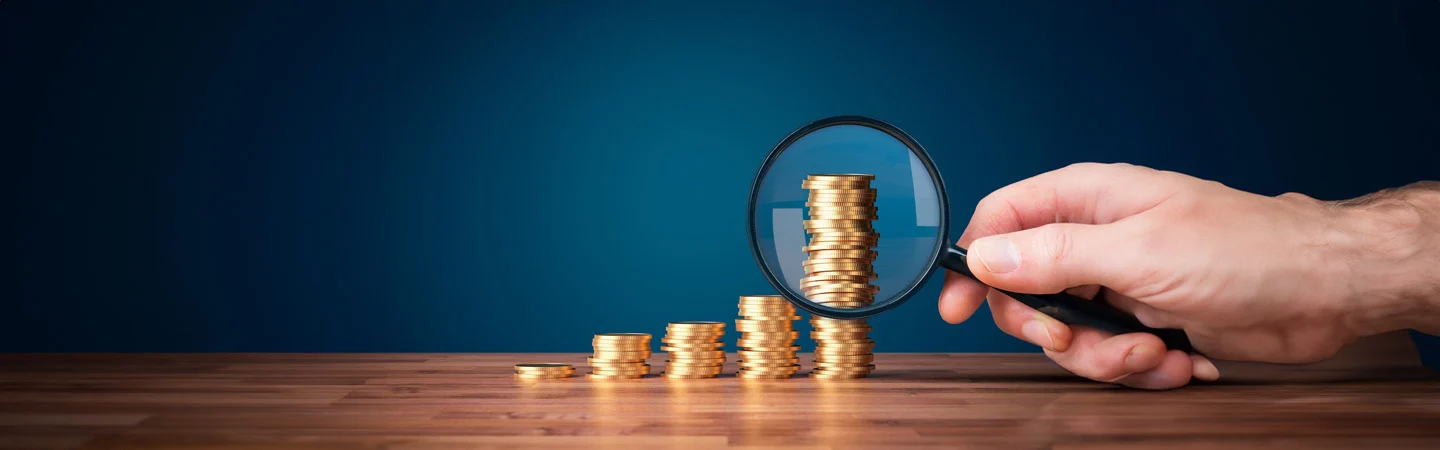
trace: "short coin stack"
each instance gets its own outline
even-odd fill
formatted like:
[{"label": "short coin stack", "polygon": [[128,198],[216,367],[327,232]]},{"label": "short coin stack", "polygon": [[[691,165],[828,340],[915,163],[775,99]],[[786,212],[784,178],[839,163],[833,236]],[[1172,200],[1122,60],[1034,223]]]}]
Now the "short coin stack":
[{"label": "short coin stack", "polygon": [[[803,263],[807,276],[801,279],[801,287],[807,298],[819,304],[839,308],[863,307],[872,304],[879,287],[869,284],[878,277],[873,270],[879,234],[874,231],[873,221],[878,219],[878,209],[875,205],[877,191],[869,186],[875,176],[866,174],[809,175],[802,183],[802,189],[808,189],[809,219],[803,224],[811,239],[804,249],[808,259]],[[871,329],[864,320],[841,320],[813,317],[811,338],[816,341],[816,367],[811,376],[819,378],[862,378],[873,370],[873,342],[867,335]]]},{"label": "short coin stack", "polygon": [[666,336],[661,341],[665,344],[662,348],[669,356],[664,374],[665,378],[714,378],[722,372],[725,359],[724,344],[721,340],[724,334],[725,322],[693,321],[668,323]]},{"label": "short coin stack", "polygon": [[740,368],[736,375],[739,378],[789,378],[799,369],[794,342],[797,335],[792,322],[799,319],[792,304],[779,295],[740,296],[739,313],[742,318],[736,320],[736,330],[742,334],[737,342]]},{"label": "short coin stack", "polygon": [[872,330],[864,319],[847,320],[833,319],[813,315],[811,319],[812,331],[810,335],[817,343],[815,351],[815,367],[810,376],[817,378],[859,378],[864,377],[874,370],[873,359],[874,342],[868,336],[868,332]]},{"label": "short coin stack", "polygon": [[651,335],[644,333],[605,333],[595,335],[593,340],[594,354],[588,361],[592,369],[590,378],[599,379],[615,379],[640,378],[650,373],[650,366],[645,362],[651,354],[650,345]]},{"label": "short coin stack", "polygon": [[520,379],[550,379],[569,378],[574,374],[575,370],[571,365],[560,363],[527,363],[527,364],[515,364],[515,378]]}]

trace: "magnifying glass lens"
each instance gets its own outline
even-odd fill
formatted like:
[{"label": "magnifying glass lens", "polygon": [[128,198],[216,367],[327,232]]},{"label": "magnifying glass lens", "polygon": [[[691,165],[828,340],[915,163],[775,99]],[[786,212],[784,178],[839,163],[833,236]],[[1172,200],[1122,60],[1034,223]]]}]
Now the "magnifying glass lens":
[{"label": "magnifying glass lens", "polygon": [[[782,293],[805,309],[826,316],[841,318],[865,317],[887,309],[910,295],[934,269],[934,262],[946,238],[943,187],[923,151],[906,143],[912,142],[879,124],[841,120],[826,124],[816,124],[796,132],[778,147],[757,180],[751,212],[752,242],[763,270]],[[808,266],[823,264],[838,269],[850,267],[832,260],[811,260],[806,246],[845,251],[835,253],[872,259],[873,301],[866,305],[834,301],[838,295],[816,288],[818,277],[806,282]],[[867,187],[873,190],[873,210],[867,206],[871,196],[859,190],[845,189],[839,194],[820,191],[805,181],[814,175],[871,174]],[[869,224],[877,238],[843,230],[817,231],[834,223],[843,223],[845,218],[875,217]],[[857,274],[839,270],[829,278],[850,276],[842,283],[819,283],[842,287],[864,282]],[[817,209],[815,198],[840,201]],[[855,187],[844,182],[831,182],[828,186]]]}]

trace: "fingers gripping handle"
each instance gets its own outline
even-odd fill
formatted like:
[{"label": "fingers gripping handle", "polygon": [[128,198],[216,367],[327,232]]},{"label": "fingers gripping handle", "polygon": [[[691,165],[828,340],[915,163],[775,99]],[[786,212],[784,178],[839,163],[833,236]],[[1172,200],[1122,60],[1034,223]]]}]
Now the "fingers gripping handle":
[{"label": "fingers gripping handle", "polygon": [[[1175,329],[1158,329],[1145,326],[1132,316],[1103,302],[1087,300],[1063,293],[1051,294],[1030,294],[1018,293],[997,289],[1018,301],[1040,312],[1067,324],[1092,328],[1116,334],[1143,332],[1157,335],[1169,349],[1180,350],[1190,353],[1196,353],[1184,331]],[[972,278],[976,278],[969,268],[965,249],[951,245],[940,258],[940,265],[945,268]]]}]

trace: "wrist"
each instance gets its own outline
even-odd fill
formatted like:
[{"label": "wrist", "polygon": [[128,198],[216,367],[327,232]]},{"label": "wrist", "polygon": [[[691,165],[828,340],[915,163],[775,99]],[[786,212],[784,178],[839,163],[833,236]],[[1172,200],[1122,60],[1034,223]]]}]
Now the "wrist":
[{"label": "wrist", "polygon": [[1357,335],[1364,336],[1402,329],[1414,329],[1433,334],[1440,330],[1440,184],[1421,184],[1381,192],[1353,200],[1331,204],[1337,209],[1336,231],[1344,236],[1336,236],[1333,257],[1346,287],[1343,300],[1348,307],[1347,324]]}]

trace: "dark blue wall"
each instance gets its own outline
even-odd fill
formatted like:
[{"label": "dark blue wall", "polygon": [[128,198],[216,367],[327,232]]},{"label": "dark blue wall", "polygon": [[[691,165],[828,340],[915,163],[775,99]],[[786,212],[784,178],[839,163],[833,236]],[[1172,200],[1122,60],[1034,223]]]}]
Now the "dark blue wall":
[{"label": "dark blue wall", "polygon": [[[904,127],[932,151],[951,190],[952,220],[964,223],[978,198],[1005,184],[1076,161],[1124,161],[1189,173],[1269,195],[1293,190],[1336,200],[1440,175],[1440,2],[896,2],[659,2],[473,1],[357,2],[288,1],[62,2],[0,1],[6,256],[8,263],[0,351],[586,351],[595,331],[662,331],[666,320],[731,320],[738,295],[769,291],[745,244],[745,200],[753,172],[771,146],[798,125],[832,114],[868,114]],[[935,313],[938,278],[910,303],[873,321],[881,351],[1029,351],[1033,348],[998,332],[986,316],[960,326],[945,325]]]}]

